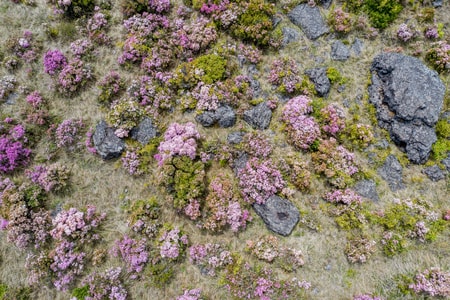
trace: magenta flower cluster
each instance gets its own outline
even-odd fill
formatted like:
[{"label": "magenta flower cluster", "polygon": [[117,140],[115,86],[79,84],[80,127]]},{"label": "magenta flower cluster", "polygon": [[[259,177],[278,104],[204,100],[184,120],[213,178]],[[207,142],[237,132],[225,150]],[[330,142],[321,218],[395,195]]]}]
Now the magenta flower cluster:
[{"label": "magenta flower cluster", "polygon": [[254,157],[263,158],[267,158],[272,154],[273,148],[268,138],[260,132],[252,132],[246,134],[243,139],[244,147],[247,153]]},{"label": "magenta flower cluster", "polygon": [[208,244],[202,244],[194,245],[189,248],[189,260],[192,264],[197,265],[200,269],[202,273],[211,276],[215,276],[217,271],[222,269],[233,262],[232,256],[230,251],[226,250],[222,245],[218,244],[206,243]]},{"label": "magenta flower cluster", "polygon": [[34,108],[38,108],[42,103],[43,105],[43,99],[39,92],[37,91],[35,91],[27,95],[26,99],[27,103],[31,104]]},{"label": "magenta flower cluster", "polygon": [[70,174],[68,168],[60,164],[56,163],[48,166],[42,165],[38,165],[30,169],[25,171],[25,175],[34,183],[38,185],[47,192],[53,191],[56,192],[67,186]]},{"label": "magenta flower cluster", "polygon": [[67,241],[68,240],[62,240],[51,253],[49,256],[51,259],[50,270],[54,273],[55,279],[53,280],[53,284],[57,290],[62,291],[66,291],[75,280],[77,276],[81,275],[85,265],[85,261],[86,253],[82,252],[77,252],[76,247],[76,243]]},{"label": "magenta flower cluster", "polygon": [[86,28],[88,33],[88,36],[91,42],[97,44],[110,44],[110,38],[106,35],[106,31],[109,26],[107,18],[105,14],[101,12],[99,7],[94,7],[95,12],[94,15],[88,20]]},{"label": "magenta flower cluster", "polygon": [[84,127],[83,121],[80,119],[67,119],[62,122],[58,126],[55,131],[56,145],[60,148],[66,148],[71,150],[76,148],[80,145],[81,137],[81,132]]},{"label": "magenta flower cluster", "polygon": [[292,144],[301,149],[308,149],[311,144],[319,138],[320,134],[320,129],[314,118],[306,115],[312,111],[311,100],[308,96],[298,96],[290,99],[284,107],[283,111],[282,120],[287,124],[286,128],[289,140]]},{"label": "magenta flower cluster", "polygon": [[127,291],[121,282],[120,277],[122,270],[120,267],[108,269],[101,273],[94,273],[88,276],[84,282],[89,288],[89,295],[84,298],[84,300],[101,300],[105,299],[118,300],[126,300],[128,295]]},{"label": "magenta flower cluster", "polygon": [[[32,151],[24,146],[27,141],[25,134],[25,128],[21,125],[16,125],[10,129],[7,133],[0,135],[0,173],[7,173],[11,172],[15,170],[19,167],[27,165]],[[0,133],[2,128],[0,127]]]},{"label": "magenta flower cluster", "polygon": [[293,59],[287,58],[274,60],[271,66],[271,70],[267,80],[273,85],[277,86],[279,91],[285,93],[292,93],[300,89],[300,87],[302,80],[297,64]]},{"label": "magenta flower cluster", "polygon": [[178,227],[173,229],[164,231],[159,239],[160,244],[159,248],[161,257],[170,259],[175,260],[181,255],[182,255],[188,243],[188,237],[180,231]]},{"label": "magenta flower cluster", "polygon": [[198,289],[185,290],[183,294],[183,295],[177,297],[176,300],[201,300],[201,289],[197,288]]},{"label": "magenta flower cluster", "polygon": [[325,200],[332,203],[339,203],[347,205],[356,204],[358,205],[362,203],[362,197],[352,190],[347,188],[348,189],[342,190],[336,190],[332,192],[327,193],[325,196]]},{"label": "magenta flower cluster", "polygon": [[187,156],[192,159],[196,158],[197,152],[197,140],[200,139],[200,135],[197,130],[195,124],[189,122],[185,124],[173,123],[169,126],[164,135],[164,141],[161,142],[158,148],[158,152],[155,156],[155,158],[158,162],[161,167],[166,160],[176,155]]},{"label": "magenta flower cluster", "polygon": [[414,283],[410,284],[409,288],[418,294],[423,294],[428,295],[434,297],[441,297],[445,298],[450,297],[450,272],[446,272],[437,268],[431,268],[425,270],[422,272],[417,274],[414,279]]},{"label": "magenta flower cluster", "polygon": [[286,185],[279,170],[276,168],[271,160],[266,160],[261,162],[256,158],[251,158],[246,164],[246,165],[239,173],[239,184],[244,200],[251,204],[254,203],[263,204],[270,197],[281,191]]},{"label": "magenta flower cluster", "polygon": [[142,172],[139,168],[141,162],[140,161],[139,156],[136,151],[133,151],[127,150],[125,154],[121,159],[122,163],[122,165],[125,169],[130,175],[138,175],[142,174]]},{"label": "magenta flower cluster", "polygon": [[90,67],[86,66],[84,62],[78,58],[74,58],[74,59],[64,66],[59,74],[58,78],[58,82],[59,90],[64,93],[75,93],[78,89],[86,84],[88,80],[92,78],[92,73]]},{"label": "magenta flower cluster", "polygon": [[405,23],[403,23],[398,27],[397,32],[397,38],[402,41],[405,42],[407,42],[412,39],[416,36],[416,33]]},{"label": "magenta flower cluster", "polygon": [[323,127],[322,125],[322,130],[334,136],[338,133],[345,129],[345,115],[343,109],[339,106],[335,104],[331,104],[320,110],[324,123]]},{"label": "magenta flower cluster", "polygon": [[139,277],[139,273],[141,273],[149,260],[149,253],[147,249],[147,243],[146,239],[135,240],[126,235],[120,240],[116,241],[115,247],[113,249],[113,254],[115,257],[120,256],[127,265],[127,271],[131,274],[131,278],[135,279]]},{"label": "magenta flower cluster", "polygon": [[89,53],[93,48],[93,47],[92,43],[88,40],[84,39],[78,39],[70,44],[70,49],[74,56],[80,58],[85,55]]},{"label": "magenta flower cluster", "polygon": [[57,49],[55,50],[50,50],[45,53],[44,58],[44,72],[50,75],[54,75],[56,74],[64,68],[67,64],[67,59],[62,52]]}]

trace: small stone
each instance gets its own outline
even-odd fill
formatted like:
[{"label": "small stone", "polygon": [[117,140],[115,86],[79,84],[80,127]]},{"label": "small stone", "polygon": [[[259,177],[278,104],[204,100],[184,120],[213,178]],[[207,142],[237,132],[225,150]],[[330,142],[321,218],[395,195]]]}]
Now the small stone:
[{"label": "small stone", "polygon": [[308,38],[312,40],[316,39],[324,34],[329,32],[329,29],[324,20],[322,16],[318,7],[312,7],[307,4],[301,4],[296,6],[292,11],[288,13],[288,17],[292,23],[300,27]]},{"label": "small stone", "polygon": [[210,127],[214,125],[217,120],[216,117],[215,112],[211,111],[206,111],[195,117],[196,121],[200,123],[202,126],[206,127]]},{"label": "small stone", "polygon": [[447,172],[450,172],[450,152],[449,150],[447,158],[443,159],[441,162],[446,168]]},{"label": "small stone", "polygon": [[269,229],[276,233],[284,236],[288,236],[292,231],[298,222],[300,217],[300,214],[297,208],[288,200],[275,195],[273,195],[266,200],[264,204],[260,204],[254,203],[253,207],[256,213],[261,217],[268,228]]},{"label": "small stone", "polygon": [[331,47],[331,57],[333,60],[342,61],[346,61],[350,56],[350,51],[349,49],[342,41],[338,40],[334,42]]},{"label": "small stone", "polygon": [[344,84],[342,84],[338,86],[337,91],[340,93],[344,92],[346,87],[346,85]]},{"label": "small stone", "polygon": [[376,190],[376,183],[372,180],[361,180],[355,184],[354,189],[357,194],[373,201],[379,201],[379,196]]},{"label": "small stone", "polygon": [[436,0],[438,1],[433,1],[433,4],[432,2],[433,7],[437,8],[442,7],[443,3],[443,1],[441,0]]},{"label": "small stone", "polygon": [[439,181],[445,178],[445,175],[443,171],[437,165],[433,165],[422,170],[422,173],[426,175],[430,180],[435,181]]},{"label": "small stone", "polygon": [[139,124],[139,125],[131,130],[131,138],[135,140],[136,140],[143,145],[147,145],[150,140],[154,138],[158,135],[158,131],[156,127],[154,125],[151,119],[147,117],[145,117]]},{"label": "small stone", "polygon": [[227,137],[227,141],[229,144],[234,145],[241,143],[245,134],[244,132],[240,131],[236,131],[229,133]]},{"label": "small stone", "polygon": [[331,6],[332,2],[332,0],[318,0],[318,4],[322,6],[327,9]]},{"label": "small stone", "polygon": [[119,157],[125,149],[125,142],[121,139],[115,135],[113,128],[107,126],[107,123],[103,120],[97,124],[95,131],[93,135],[93,140],[94,146],[98,154],[105,160],[107,160]]},{"label": "small stone", "polygon": [[312,68],[314,69],[309,69],[305,71],[305,73],[310,79],[312,81],[319,96],[323,97],[323,96],[327,95],[331,87],[331,83],[328,77],[326,72],[326,68]]},{"label": "small stone", "polygon": [[218,125],[222,128],[228,128],[234,126],[236,122],[236,114],[232,107],[228,105],[222,105],[216,110],[215,115],[216,120],[217,118]]},{"label": "small stone", "polygon": [[268,128],[271,120],[272,112],[265,102],[263,102],[252,108],[244,112],[243,117],[244,121],[246,122],[255,129],[258,129],[263,130]]},{"label": "small stone", "polygon": [[238,175],[241,170],[245,167],[247,162],[249,158],[247,153],[243,151],[241,151],[237,153],[237,157],[235,158],[234,159],[232,163],[232,167],[235,174]]},{"label": "small stone", "polygon": [[393,155],[389,155],[386,159],[382,167],[378,169],[378,173],[388,184],[391,190],[395,192],[406,187],[403,182],[403,175],[402,173],[403,169],[397,158]]},{"label": "small stone", "polygon": [[357,38],[356,38],[353,43],[351,47],[351,51],[356,55],[354,56],[360,56],[363,50],[364,46],[364,45],[363,41]]},{"label": "small stone", "polygon": [[285,46],[293,42],[297,42],[299,40],[300,36],[300,35],[299,31],[293,28],[289,27],[284,27],[281,29],[283,36],[282,45]]}]

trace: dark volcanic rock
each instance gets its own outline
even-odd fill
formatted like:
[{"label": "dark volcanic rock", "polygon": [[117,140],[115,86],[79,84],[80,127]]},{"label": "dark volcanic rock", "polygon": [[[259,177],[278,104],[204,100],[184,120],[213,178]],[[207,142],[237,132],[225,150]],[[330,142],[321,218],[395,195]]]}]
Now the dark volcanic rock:
[{"label": "dark volcanic rock", "polygon": [[283,35],[282,44],[284,46],[285,46],[290,43],[298,41],[300,37],[300,34],[298,30],[290,27],[283,27],[281,30]]},{"label": "dark volcanic rock", "polygon": [[269,125],[271,120],[272,112],[265,102],[263,102],[252,108],[251,109],[244,112],[243,117],[244,121],[245,121],[255,129],[259,129],[262,130],[267,129]]},{"label": "dark volcanic rock", "polygon": [[354,56],[360,56],[363,50],[364,46],[364,45],[363,41],[357,38],[356,38],[353,43],[351,47],[351,51],[356,55]]},{"label": "dark volcanic rock", "polygon": [[372,180],[361,180],[355,184],[354,188],[355,192],[361,196],[374,201],[379,201],[379,196],[376,190],[376,183]]},{"label": "dark volcanic rock", "polygon": [[245,134],[244,132],[240,131],[237,131],[229,133],[227,137],[227,141],[228,143],[233,145],[238,144],[242,141]]},{"label": "dark volcanic rock", "polygon": [[318,4],[324,7],[325,8],[329,8],[331,6],[332,2],[332,0],[318,0]]},{"label": "dark volcanic rock", "polygon": [[333,60],[342,61],[346,61],[350,56],[350,51],[349,49],[342,41],[338,40],[334,42],[331,47],[331,57]]},{"label": "dark volcanic rock", "polygon": [[444,173],[437,165],[434,165],[423,169],[422,173],[424,173],[429,179],[433,181],[437,181],[441,180],[445,178],[445,174]]},{"label": "dark volcanic rock", "polygon": [[156,127],[154,125],[151,119],[147,117],[145,117],[139,124],[138,126],[132,129],[131,134],[131,138],[138,141],[139,142],[143,145],[147,145],[149,141],[154,138],[158,135],[158,131]]},{"label": "dark volcanic rock", "polygon": [[386,159],[382,167],[378,169],[378,173],[388,184],[392,191],[396,191],[405,188],[403,181],[402,174],[403,169],[401,165],[397,159],[394,155],[389,155]]},{"label": "dark volcanic rock", "polygon": [[442,108],[445,88],[437,73],[427,67],[418,59],[396,53],[384,53],[377,56],[372,63],[372,83],[369,87],[369,101],[376,107],[379,126],[388,130],[393,141],[406,152],[410,161],[417,164],[423,163],[428,159],[432,144],[437,140],[434,128]]},{"label": "dark volcanic rock", "polygon": [[202,126],[206,127],[210,127],[217,123],[222,128],[226,128],[234,126],[236,119],[236,114],[232,107],[226,105],[222,105],[215,111],[208,111],[204,112],[196,117],[197,122],[199,122]]},{"label": "dark volcanic rock", "polygon": [[443,159],[441,162],[446,168],[447,172],[450,172],[450,152],[449,150],[447,158]]},{"label": "dark volcanic rock", "polygon": [[233,170],[236,175],[238,175],[241,170],[245,167],[247,162],[249,158],[247,153],[243,151],[239,152],[238,151],[236,158],[233,159],[232,166]]},{"label": "dark volcanic rock", "polygon": [[312,7],[307,4],[301,4],[296,6],[292,11],[288,13],[288,17],[292,23],[298,26],[303,30],[305,34],[309,39],[314,40],[324,34],[329,32],[329,29],[324,20],[322,16],[318,7]]},{"label": "dark volcanic rock", "polygon": [[113,128],[107,126],[107,123],[103,120],[97,124],[95,131],[93,135],[93,141],[95,148],[97,152],[102,158],[106,160],[114,158],[119,157],[125,148],[125,142],[121,139],[115,135]]},{"label": "dark volcanic rock", "polygon": [[268,198],[264,204],[253,204],[253,207],[257,214],[261,217],[268,228],[274,232],[284,236],[288,236],[292,231],[296,224],[298,223],[300,215],[298,209],[289,201],[280,197],[274,195]]},{"label": "dark volcanic rock", "polygon": [[310,79],[314,84],[316,90],[319,96],[323,97],[324,96],[329,92],[331,85],[331,83],[328,77],[327,78],[326,68],[313,68],[315,69],[310,69],[305,71],[305,73]]}]

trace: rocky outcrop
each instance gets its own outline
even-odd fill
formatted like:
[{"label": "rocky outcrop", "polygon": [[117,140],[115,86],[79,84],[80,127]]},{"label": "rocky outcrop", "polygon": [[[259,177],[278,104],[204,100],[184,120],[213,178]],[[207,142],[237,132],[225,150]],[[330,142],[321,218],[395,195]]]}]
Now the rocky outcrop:
[{"label": "rocky outcrop", "polygon": [[298,222],[300,217],[300,214],[297,208],[289,201],[278,196],[274,195],[268,198],[264,204],[253,204],[253,207],[257,214],[261,217],[268,228],[274,232],[284,236],[288,236],[292,231]]},{"label": "rocky outcrop", "polygon": [[105,160],[111,159],[119,157],[125,148],[125,142],[114,134],[114,129],[108,126],[106,122],[103,120],[97,124],[95,131],[93,135],[93,140],[94,146],[98,154]]},{"label": "rocky outcrop", "polygon": [[423,169],[422,173],[426,175],[430,180],[435,181],[439,181],[444,179],[445,177],[445,172],[438,167],[440,166],[434,165]]},{"label": "rocky outcrop", "polygon": [[155,126],[150,118],[146,117],[139,123],[139,125],[132,129],[130,133],[131,133],[131,138],[137,141],[143,145],[147,145],[150,140],[156,137],[157,137],[158,133],[157,127]]},{"label": "rocky outcrop", "polygon": [[310,79],[313,83],[317,92],[318,95],[322,97],[328,94],[329,91],[331,87],[331,83],[328,77],[327,78],[326,68],[313,68],[315,69],[310,69],[305,71],[305,73]]},{"label": "rocky outcrop", "polygon": [[427,67],[419,60],[415,58],[396,53],[384,53],[377,56],[373,61],[371,69],[372,75],[372,82],[369,88],[369,101],[376,107],[378,124],[389,131],[392,140],[402,149],[406,152],[410,161],[417,164],[423,163],[428,159],[432,144],[437,140],[434,128],[442,108],[445,88],[437,73]]},{"label": "rocky outcrop", "polygon": [[313,7],[307,4],[301,4],[296,6],[292,11],[288,13],[288,17],[292,23],[300,27],[308,38],[312,40],[316,39],[324,34],[329,32],[329,29],[320,12],[319,8],[316,6]]},{"label": "rocky outcrop", "polygon": [[236,114],[232,107],[225,105],[221,105],[217,110],[213,111],[206,111],[196,117],[197,122],[199,122],[202,126],[206,127],[210,127],[217,123],[221,128],[228,128],[233,126],[236,122]]},{"label": "rocky outcrop", "polygon": [[263,102],[252,108],[244,112],[243,117],[244,121],[245,121],[251,126],[255,129],[258,129],[263,130],[268,128],[271,120],[272,114],[272,112],[265,102]]}]

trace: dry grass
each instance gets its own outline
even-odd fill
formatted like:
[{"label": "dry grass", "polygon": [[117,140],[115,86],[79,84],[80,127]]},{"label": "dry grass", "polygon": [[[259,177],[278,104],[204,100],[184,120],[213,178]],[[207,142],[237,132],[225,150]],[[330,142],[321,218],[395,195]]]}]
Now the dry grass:
[{"label": "dry grass", "polygon": [[[397,275],[413,272],[427,267],[438,266],[444,269],[450,269],[450,232],[444,232],[434,243],[416,245],[406,253],[392,258],[386,258],[378,251],[367,263],[360,265],[349,265],[344,254],[346,233],[337,229],[333,221],[319,206],[323,202],[320,197],[326,189],[321,180],[313,178],[311,194],[296,193],[291,199],[296,205],[312,214],[321,226],[321,230],[317,232],[298,226],[290,237],[281,238],[283,242],[302,251],[307,259],[304,267],[294,274],[298,279],[311,281],[313,285],[310,299],[350,299],[354,294],[377,291],[385,294],[390,279]],[[244,252],[245,241],[269,233],[257,215],[246,231],[237,235],[226,233],[219,235],[205,234],[191,222],[178,216],[164,200],[164,196],[154,184],[156,174],[134,179],[113,162],[105,162],[89,153],[62,153],[60,161],[70,167],[73,173],[71,190],[67,194],[50,197],[50,206],[77,207],[93,204],[101,211],[107,212],[108,217],[101,233],[105,241],[101,246],[107,250],[118,237],[127,232],[126,216],[120,207],[127,201],[147,198],[156,194],[163,206],[162,221],[176,224],[189,234],[190,240],[197,243],[216,242],[227,244],[231,250],[239,253],[251,260]],[[334,87],[325,101],[342,103],[346,100],[353,104],[358,95],[367,93],[368,73],[373,56],[385,49],[397,45],[392,37],[394,28],[412,15],[403,13],[393,26],[379,38],[373,41],[365,40],[363,56],[350,58],[348,62],[332,62],[329,57],[332,35],[313,42],[303,38],[281,50],[277,55],[293,57],[298,61],[302,70],[320,65],[337,68],[349,80],[343,93],[338,93]],[[51,91],[51,80],[40,69],[37,75],[30,78],[22,69],[14,74],[21,85],[26,85],[30,90],[39,89],[49,101],[52,113],[64,118],[82,118],[92,126],[106,114],[95,100],[99,92],[93,83],[71,100]],[[36,8],[13,4],[8,0],[1,0],[0,5],[0,43],[4,43],[8,38],[19,35],[25,30],[30,30],[42,40],[44,50],[58,48],[67,51],[70,42],[59,39],[47,40],[44,29],[52,13],[45,0],[38,0]],[[148,287],[147,281],[130,282],[128,287],[133,299],[171,299],[180,294],[186,288],[200,287],[210,299],[228,299],[229,295],[224,287],[219,286],[216,279],[203,277],[187,260],[178,267],[175,280],[163,290]],[[403,170],[408,189],[393,193],[382,179],[374,175],[381,200],[373,207],[382,207],[396,198],[423,198],[433,202],[437,209],[449,208],[449,182],[432,182],[421,173],[422,166],[409,166]],[[10,286],[26,286],[25,254],[6,242],[5,233],[0,233],[0,280]],[[92,63],[97,80],[111,70],[119,70],[116,60],[120,50],[116,47],[99,47],[98,58]],[[43,286],[33,292],[32,299],[68,299],[68,295]],[[115,44],[122,38],[121,17],[116,2],[112,17],[113,27],[110,32]],[[207,140],[225,140],[230,130],[198,128]],[[275,56],[271,54],[265,56],[260,78],[263,90],[270,92],[272,88],[265,79],[266,69]],[[276,145],[283,145],[286,140],[280,129],[272,121],[271,134]],[[193,114],[177,114],[168,119],[159,120],[163,126],[173,121],[194,121]],[[450,21],[447,12],[450,8],[447,2],[444,7],[437,11],[437,19],[448,25]],[[15,114],[16,106],[1,105],[2,113]],[[291,147],[275,149],[274,158],[283,155]],[[367,153],[358,153],[358,160],[364,165],[367,161]],[[110,259],[101,268],[120,264],[118,260]],[[45,145],[39,145],[37,157],[46,155]],[[237,128],[249,129],[248,125],[240,119]],[[450,76],[441,76],[448,87],[450,83]],[[279,121],[280,107],[274,115],[274,121]],[[128,72],[122,72],[125,78],[137,77]],[[414,49],[405,46],[405,53],[412,53]],[[23,97],[18,99],[17,107],[24,104]],[[314,61],[317,57],[325,58],[321,64]],[[391,147],[393,153],[399,155],[397,147]],[[309,161],[309,156],[302,153],[302,159]],[[346,38],[352,43],[355,36],[351,35]],[[370,124],[369,120],[363,116],[363,122]],[[0,69],[0,75],[6,72]]]}]

